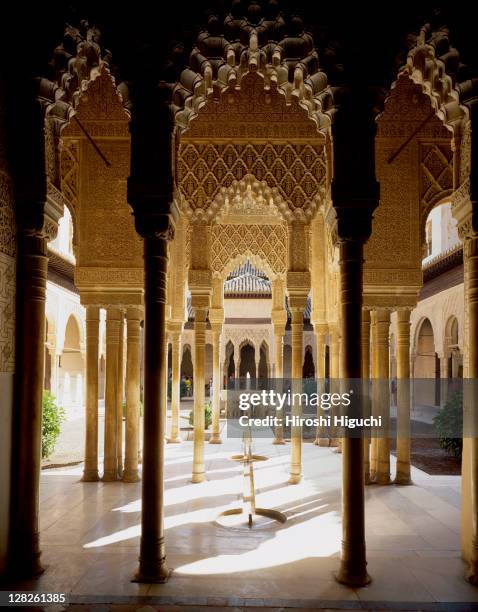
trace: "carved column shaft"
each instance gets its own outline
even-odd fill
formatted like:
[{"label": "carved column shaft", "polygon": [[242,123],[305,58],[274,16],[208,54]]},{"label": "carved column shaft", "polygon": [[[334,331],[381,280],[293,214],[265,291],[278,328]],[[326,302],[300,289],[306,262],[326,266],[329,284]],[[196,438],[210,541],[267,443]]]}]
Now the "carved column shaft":
[{"label": "carved column shaft", "polygon": [[[363,438],[345,437],[342,441],[343,470],[342,475],[342,545],[341,566],[337,577],[338,581],[351,586],[363,586],[370,581],[366,568],[364,500]],[[341,333],[343,348],[341,355],[341,375],[346,379],[357,379],[361,377],[362,367],[362,347],[361,332],[363,273],[363,243],[357,239],[340,242],[340,285]]]},{"label": "carved column shaft", "polygon": [[[364,397],[368,394],[369,389],[368,384],[370,376],[370,340],[371,322],[370,311],[362,308],[362,378],[364,381]],[[370,484],[370,438],[364,438],[364,474],[365,484]]]},{"label": "carved column shaft", "polygon": [[[283,349],[284,329],[284,325],[276,325],[274,328],[274,341],[275,377],[278,381],[283,378]],[[276,426],[274,430],[274,435],[273,444],[280,445],[285,445],[282,418]],[[283,389],[277,389],[277,391],[281,391]],[[279,418],[279,414],[274,415]]]},{"label": "carved column shaft", "polygon": [[180,378],[181,356],[181,331],[173,331],[171,334],[171,346],[172,344],[171,355],[172,362],[171,366],[172,370],[171,395],[171,430],[168,439],[168,443],[181,443],[180,432]]},{"label": "carved column shaft", "polygon": [[17,366],[16,405],[13,417],[12,471],[9,551],[8,558],[9,571],[14,575],[32,577],[40,574],[43,570],[40,561],[39,526],[39,492],[42,430],[42,403],[45,347],[45,303],[48,259],[46,239],[38,235],[20,235],[18,249],[17,292],[17,345],[16,362]]},{"label": "carved column shaft", "polygon": [[[317,356],[316,377],[321,382],[318,384],[324,384],[325,376],[325,342],[326,336],[325,332],[320,329],[316,332]],[[329,437],[328,439],[326,428],[319,425],[317,428],[316,438],[314,444],[325,447],[329,446]],[[319,405],[317,408],[317,419],[324,415],[324,414]],[[324,390],[318,389],[318,392],[323,392]]]},{"label": "carved column shaft", "polygon": [[127,317],[127,352],[126,375],[126,407],[125,440],[125,467],[122,479],[126,482],[135,482],[139,481],[138,470],[139,439],[138,435],[140,414],[140,365],[141,361],[140,346],[140,327],[142,316],[141,310],[134,308],[128,308],[126,315]]},{"label": "carved column shaft", "polygon": [[[292,386],[294,392],[301,392],[300,385],[302,378],[303,333],[303,321],[304,307],[299,307],[290,305],[291,315],[292,369]],[[289,483],[296,484],[300,482],[302,477],[302,464],[301,460],[302,452],[302,427],[299,425],[291,425],[291,461]],[[292,406],[292,416],[299,417],[302,415],[301,405],[294,402]]]},{"label": "carved column shaft", "polygon": [[98,376],[99,354],[99,336],[100,308],[95,306],[88,306],[86,309],[86,405],[85,428],[85,460],[82,481],[96,481],[99,479],[98,470]]},{"label": "carved column shaft", "polygon": [[[477,392],[478,364],[478,235],[465,239],[464,245],[465,283],[466,309],[468,328],[467,346],[468,350],[468,380],[465,387],[464,402],[465,417],[464,421],[466,434],[466,429],[474,434],[469,440],[463,440],[470,446],[469,455],[470,467],[468,476],[469,480],[471,508],[471,551],[468,570],[466,574],[467,580],[478,587],[478,438],[477,434],[478,422],[476,402]],[[464,456],[466,459],[466,451],[464,447]]]},{"label": "carved column shaft", "polygon": [[377,309],[376,314],[376,340],[377,372],[380,388],[380,413],[382,417],[382,432],[378,440],[378,453],[377,470],[375,482],[382,485],[390,484],[390,440],[389,436],[390,404],[389,390],[387,382],[389,378],[389,342],[390,312],[385,309]]},{"label": "carved column shaft", "polygon": [[220,431],[220,410],[221,400],[220,396],[221,384],[221,366],[220,362],[221,354],[221,331],[217,329],[212,331],[213,341],[213,390],[212,413],[212,427],[210,441],[211,444],[221,444]]},{"label": "carved column shaft", "polygon": [[[378,379],[377,362],[377,337],[376,312],[374,309],[371,313],[371,376],[374,380]],[[370,449],[370,477],[371,481],[375,481],[378,463],[378,439],[376,435],[374,435],[371,440]],[[378,416],[378,388],[375,382],[372,391],[373,391],[372,402],[372,413]]]},{"label": "carved column shaft", "polygon": [[136,580],[142,582],[163,582],[167,580],[169,572],[166,562],[164,534],[164,443],[166,424],[166,395],[164,387],[166,364],[165,358],[166,328],[166,293],[168,250],[168,243],[165,237],[146,237],[144,241],[145,275],[144,385],[143,448],[142,479],[142,502],[139,568]]},{"label": "carved column shaft", "polygon": [[203,308],[195,308],[194,333],[194,433],[193,463],[192,478],[192,483],[199,483],[205,480],[204,455],[205,421],[205,413],[204,409],[205,399],[205,347],[206,325],[207,309]]},{"label": "carved column shaft", "polygon": [[117,456],[118,476],[122,478],[123,472],[123,406],[124,384],[124,313],[121,311],[119,330],[118,353],[118,371],[117,394],[117,435],[116,439],[117,443]]},{"label": "carved column shaft", "polygon": [[104,469],[103,480],[108,481],[113,481],[118,479],[118,446],[117,442],[118,426],[118,420],[117,416],[118,406],[118,392],[119,340],[121,312],[120,308],[108,308],[106,322],[106,378],[105,401],[105,420],[104,443]]},{"label": "carved column shaft", "polygon": [[410,429],[410,310],[399,310],[397,313],[397,460],[395,484],[406,485],[411,484],[410,465],[411,452]]}]

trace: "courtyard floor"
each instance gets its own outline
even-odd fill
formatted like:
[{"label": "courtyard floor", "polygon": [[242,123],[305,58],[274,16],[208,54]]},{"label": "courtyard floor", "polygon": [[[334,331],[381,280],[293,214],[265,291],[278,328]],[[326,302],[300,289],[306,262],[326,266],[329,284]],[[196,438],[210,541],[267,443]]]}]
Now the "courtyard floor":
[{"label": "courtyard floor", "polygon": [[192,442],[167,446],[165,494],[167,556],[173,572],[167,585],[142,585],[130,582],[137,567],[139,541],[141,483],[80,483],[82,464],[41,471],[41,541],[46,572],[37,580],[19,584],[15,588],[68,593],[75,604],[98,602],[117,604],[143,603],[173,605],[186,610],[190,606],[265,606],[306,608],[435,609],[434,602],[451,602],[457,605],[445,608],[460,611],[474,608],[473,602],[478,602],[478,590],[463,581],[464,564],[460,558],[460,479],[456,476],[431,476],[413,468],[414,487],[372,486],[366,488],[367,551],[372,585],[358,591],[338,584],[332,575],[338,569],[341,534],[340,501],[341,479],[341,456],[329,448],[320,448],[306,442],[303,446],[304,479],[300,485],[287,485],[290,446],[273,446],[268,439],[255,442],[255,451],[270,458],[255,465],[257,506],[278,509],[288,517],[285,525],[263,519],[250,530],[241,522],[228,526],[216,519],[223,510],[240,505],[243,482],[241,466],[229,458],[241,450],[240,440],[225,440],[222,445],[206,445],[207,480],[199,485],[190,483]]}]

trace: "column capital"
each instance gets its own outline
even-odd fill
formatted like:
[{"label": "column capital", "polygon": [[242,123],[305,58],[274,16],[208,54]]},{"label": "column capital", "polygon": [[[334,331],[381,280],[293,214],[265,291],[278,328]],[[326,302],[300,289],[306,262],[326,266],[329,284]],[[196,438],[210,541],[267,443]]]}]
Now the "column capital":
[{"label": "column capital", "polygon": [[310,271],[306,270],[297,271],[293,270],[288,270],[286,277],[287,291],[289,296],[294,295],[304,296],[304,294],[307,299],[311,286],[311,276]]},{"label": "column capital", "polygon": [[225,319],[224,314],[224,308],[209,308],[209,319],[211,323],[211,327],[214,331],[214,326],[218,327],[218,330],[221,331]]},{"label": "column capital", "polygon": [[199,311],[204,311],[206,314],[209,309],[210,303],[210,298],[211,298],[210,294],[199,293],[195,293],[191,292],[191,306],[195,312],[195,314]]},{"label": "column capital", "polygon": [[178,335],[180,336],[183,330],[184,324],[183,322],[175,321],[168,321],[167,326],[167,328],[169,332],[173,337],[173,338],[177,336]]},{"label": "column capital", "polygon": [[333,208],[335,212],[335,219],[332,220],[332,232],[336,237],[339,242],[344,241],[356,241],[364,243],[369,239],[372,229],[372,224],[373,212],[377,207],[379,203],[379,184],[375,182],[364,188],[362,193],[357,193],[356,188],[351,193],[351,186],[335,180],[332,183],[332,192]]},{"label": "column capital", "polygon": [[126,310],[126,318],[129,320],[140,320],[140,321],[144,319],[144,310],[143,308],[133,307],[127,307]]},{"label": "column capital", "polygon": [[328,323],[313,321],[312,320],[313,327],[314,325],[314,330],[317,335],[326,335],[329,331],[329,327]]}]

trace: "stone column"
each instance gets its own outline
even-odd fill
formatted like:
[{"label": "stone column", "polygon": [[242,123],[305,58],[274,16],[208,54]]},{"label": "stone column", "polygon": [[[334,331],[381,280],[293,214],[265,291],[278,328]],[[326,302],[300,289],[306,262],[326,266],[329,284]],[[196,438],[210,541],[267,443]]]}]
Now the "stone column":
[{"label": "stone column", "polygon": [[100,308],[97,306],[86,306],[86,404],[85,427],[85,459],[82,480],[87,482],[99,480],[98,469],[98,378],[99,356],[99,336]]},{"label": "stone column", "polygon": [[116,439],[117,445],[117,456],[118,476],[121,478],[123,474],[123,406],[124,384],[124,312],[121,310],[120,324],[119,329],[118,356],[118,371],[117,394],[117,435]]},{"label": "stone column", "polygon": [[[303,331],[303,323],[304,311],[307,297],[297,297],[289,295],[289,306],[291,313],[292,370],[292,383],[293,391],[300,392],[299,388],[295,389],[302,379]],[[302,450],[302,427],[295,425],[291,425],[291,460],[289,484],[297,484],[301,481],[302,475],[302,464],[301,460]],[[293,404],[291,411],[292,415],[300,417],[302,413],[301,406]]]},{"label": "stone column", "polygon": [[[317,349],[317,370],[316,377],[323,386],[325,378],[325,353],[326,325],[319,323],[315,325],[315,330]],[[316,438],[314,444],[319,446],[328,447],[329,445],[329,440],[324,427],[319,426],[317,429]],[[324,415],[319,406],[317,409],[317,418]],[[319,389],[318,392],[323,392],[323,389]]]},{"label": "stone column", "polygon": [[42,404],[45,346],[45,303],[48,259],[46,238],[40,234],[24,234],[19,235],[17,279],[17,305],[16,401],[13,416],[11,502],[8,565],[9,574],[20,577],[34,577],[44,572],[40,560],[39,521],[39,493],[42,427]]},{"label": "stone column", "polygon": [[[285,279],[280,277],[272,280],[272,302],[271,321],[273,325],[274,339],[274,359],[275,367],[274,374],[276,391],[282,392],[282,380],[284,376],[284,352],[283,354],[285,329],[287,322],[287,313],[285,307]],[[282,419],[280,419],[274,430],[274,435],[273,444],[281,445],[285,445]],[[280,411],[274,414],[278,418],[283,416]]]},{"label": "stone column", "polygon": [[150,237],[146,236],[144,242],[145,276],[144,380],[143,452],[142,471],[142,504],[139,567],[135,580],[139,582],[165,582],[169,575],[166,559],[164,534],[164,442],[166,431],[166,409],[164,384],[166,367],[165,356],[166,332],[166,293],[168,250],[168,239],[173,232],[169,222],[165,221],[166,226],[163,231]]},{"label": "stone column", "polygon": [[387,383],[389,376],[389,343],[390,311],[381,308],[376,310],[376,335],[377,371],[380,388],[380,413],[382,417],[382,431],[378,441],[378,454],[377,471],[375,480],[376,484],[385,485],[391,483],[390,474],[390,440],[389,436],[390,402],[389,389]]},{"label": "stone column", "polygon": [[172,374],[171,397],[171,429],[170,434],[166,441],[169,443],[181,443],[180,432],[180,378],[181,356],[181,330],[175,328],[171,333],[171,338],[172,350],[171,354],[172,362]]},{"label": "stone column", "polygon": [[395,484],[402,485],[407,485],[412,484],[410,469],[411,443],[410,438],[410,310],[399,310],[397,313],[397,366],[397,460]]},{"label": "stone column", "polygon": [[122,314],[120,308],[110,307],[107,310],[106,329],[106,377],[105,400],[105,419],[104,442],[104,468],[103,481],[114,481],[118,479],[118,447],[117,443],[118,423],[117,415],[118,401],[118,379],[119,333]]},{"label": "stone column", "polygon": [[[369,391],[370,367],[370,332],[371,324],[370,311],[366,309],[362,309],[362,378],[364,381],[364,395],[368,395]],[[370,438],[364,438],[364,476],[366,485],[370,484]]]},{"label": "stone column", "polygon": [[[366,570],[364,498],[363,438],[344,437],[342,441],[343,470],[342,475],[342,545],[341,566],[336,578],[339,582],[356,587],[363,586],[371,582]],[[356,379],[361,377],[362,369],[361,353],[362,349],[361,330],[363,275],[363,245],[360,240],[350,240],[340,241],[340,283],[341,333],[343,348],[341,355],[341,375],[346,379]]]},{"label": "stone column", "polygon": [[213,391],[212,414],[212,428],[209,443],[212,444],[221,444],[222,442],[220,435],[220,410],[221,400],[220,396],[221,386],[221,365],[220,361],[221,355],[221,337],[222,325],[218,324],[212,324],[213,356]]},{"label": "stone column", "polygon": [[256,346],[254,347],[255,353],[255,377],[257,381],[259,378],[260,355],[260,346]]},{"label": "stone column", "polygon": [[340,375],[339,374],[339,362],[340,346],[338,334],[336,331],[332,331],[330,335],[331,338],[330,343],[330,379],[338,379]]},{"label": "stone column", "polygon": [[464,346],[468,348],[467,376],[469,380],[465,381],[464,404],[464,436],[463,461],[463,479],[468,479],[465,491],[465,481],[463,485],[463,512],[463,518],[471,511],[471,534],[464,523],[463,532],[471,536],[471,545],[468,559],[469,565],[465,578],[473,585],[478,586],[478,432],[478,422],[476,401],[477,395],[478,363],[478,238],[475,232],[464,240],[465,290],[465,306],[467,318],[467,341]]},{"label": "stone column", "polygon": [[140,414],[140,365],[141,361],[140,344],[140,326],[142,318],[142,311],[138,308],[128,308],[126,312],[127,322],[127,352],[126,375],[126,409],[125,454],[125,467],[122,479],[126,482],[137,482],[139,479],[138,470],[139,434],[138,434]]},{"label": "stone column", "polygon": [[205,398],[205,344],[206,326],[207,308],[193,305],[194,311],[194,417],[194,437],[193,456],[192,483],[199,483],[205,481],[204,452],[205,424],[205,414],[204,410]]},{"label": "stone column", "polygon": [[[274,325],[274,334],[275,368],[275,379],[283,379],[283,349],[284,325],[280,325]],[[274,435],[273,444],[280,445],[285,445],[282,420],[274,429]],[[276,413],[276,417],[282,415]],[[277,391],[281,391],[283,389],[277,389]]]},{"label": "stone column", "polygon": [[[330,342],[330,379],[337,381],[340,376],[339,367],[340,345],[339,337],[339,333],[337,329],[334,329],[329,332]],[[340,438],[332,437],[330,441],[330,446],[337,448],[336,452],[341,453],[341,443]]]},{"label": "stone column", "polygon": [[[378,388],[376,381],[378,377],[377,363],[377,322],[376,311],[372,310],[370,315],[371,319],[371,376],[374,380],[372,390],[372,414],[378,416],[378,407],[379,403]],[[374,435],[371,440],[370,449],[370,479],[373,483],[376,477],[378,464],[378,439],[376,435]]]}]

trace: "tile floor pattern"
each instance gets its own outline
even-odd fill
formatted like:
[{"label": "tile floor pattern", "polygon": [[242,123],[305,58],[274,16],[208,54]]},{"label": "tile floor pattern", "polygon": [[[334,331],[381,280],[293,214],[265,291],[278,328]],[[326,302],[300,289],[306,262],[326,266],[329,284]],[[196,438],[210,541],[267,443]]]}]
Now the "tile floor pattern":
[{"label": "tile floor pattern", "polygon": [[[338,569],[341,534],[340,504],[341,456],[328,448],[320,448],[309,443],[303,445],[304,481],[298,485],[287,485],[290,446],[273,446],[268,439],[255,442],[255,452],[269,456],[268,461],[256,464],[257,506],[279,509],[289,517],[286,524],[278,527],[267,520],[261,528],[227,527],[215,523],[219,512],[238,505],[243,485],[241,467],[229,457],[241,451],[240,440],[227,440],[221,445],[206,445],[207,480],[199,485],[190,483],[192,442],[167,446],[165,494],[167,555],[174,572],[166,585],[144,585],[130,582],[138,563],[141,484],[107,483],[80,483],[81,466],[43,471],[41,481],[41,538],[44,564],[49,568],[38,580],[15,585],[23,590],[70,593],[73,603],[93,603],[81,597],[99,598],[99,603],[129,603],[121,597],[150,597],[164,604],[186,610],[191,606],[234,604],[237,608],[269,605],[281,609],[290,606],[311,609],[331,601],[344,608],[365,609],[366,603],[407,602],[406,609],[436,609],[433,602],[454,602],[453,610],[470,610],[478,600],[478,590],[463,580],[464,564],[460,558],[460,478],[455,476],[433,477],[413,468],[414,487],[372,486],[366,488],[367,552],[372,585],[356,590],[337,584],[332,574]],[[150,608],[138,605],[135,610]]]}]

